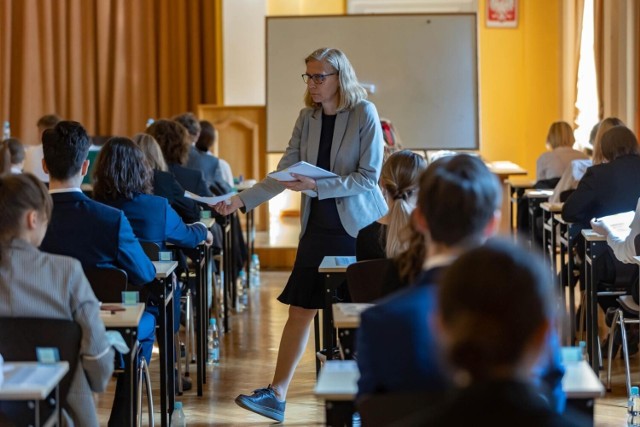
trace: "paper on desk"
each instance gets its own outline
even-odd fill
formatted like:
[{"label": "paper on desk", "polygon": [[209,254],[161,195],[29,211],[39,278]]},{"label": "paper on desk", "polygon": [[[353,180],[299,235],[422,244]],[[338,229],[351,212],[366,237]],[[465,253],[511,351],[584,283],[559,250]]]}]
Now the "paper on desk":
[{"label": "paper on desk", "polygon": [[199,196],[186,190],[184,196],[205,204],[212,205],[225,201],[229,199],[238,193],[234,191],[220,196],[211,197],[207,197]]},{"label": "paper on desk", "polygon": [[373,306],[373,304],[367,303],[346,303],[338,305],[340,311],[347,316],[358,316],[365,310]]},{"label": "paper on desk", "polygon": [[325,373],[336,372],[351,372],[358,369],[357,364],[355,360],[345,360],[333,361],[329,360],[324,363],[323,370]]},{"label": "paper on desk", "polygon": [[130,350],[120,333],[118,331],[108,330],[106,334],[107,339],[110,345],[114,347],[119,353],[123,354],[127,354]]},{"label": "paper on desk", "polygon": [[292,181],[297,180],[291,174],[293,173],[315,179],[322,179],[339,177],[336,174],[303,161],[300,161],[283,170],[269,173],[268,176],[279,181]]},{"label": "paper on desk", "polygon": [[629,235],[630,231],[630,225],[635,215],[635,211],[630,211],[622,213],[607,216],[596,219],[603,223],[609,230],[612,235],[621,239],[625,239]]},{"label": "paper on desk", "polygon": [[337,266],[348,266],[356,262],[356,257],[354,256],[336,256],[335,258],[335,262]]}]

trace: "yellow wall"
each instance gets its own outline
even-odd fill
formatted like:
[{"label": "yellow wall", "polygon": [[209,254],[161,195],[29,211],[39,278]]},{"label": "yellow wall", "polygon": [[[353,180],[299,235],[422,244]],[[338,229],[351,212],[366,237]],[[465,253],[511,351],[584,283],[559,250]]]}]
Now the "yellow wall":
[{"label": "yellow wall", "polygon": [[287,15],[327,15],[342,14],[346,13],[346,7],[345,0],[267,0],[267,12],[268,16]]},{"label": "yellow wall", "polygon": [[[487,161],[510,160],[529,170],[530,177],[535,177],[535,160],[544,151],[547,129],[552,122],[561,119],[561,2],[554,0],[520,0],[519,5],[519,21],[516,29],[490,28],[485,27],[485,16],[486,0],[479,0],[478,4],[481,147],[481,154]],[[281,15],[341,14],[346,13],[345,0],[268,0],[268,15]]]},{"label": "yellow wall", "polygon": [[488,160],[510,160],[527,169],[531,177],[535,178],[535,160],[545,149],[546,134],[550,124],[561,118],[561,76],[560,72],[561,32],[561,3],[556,0],[523,0],[519,2],[519,23],[516,29],[486,28],[485,23],[485,0],[479,0],[479,64],[481,131],[481,155]]}]

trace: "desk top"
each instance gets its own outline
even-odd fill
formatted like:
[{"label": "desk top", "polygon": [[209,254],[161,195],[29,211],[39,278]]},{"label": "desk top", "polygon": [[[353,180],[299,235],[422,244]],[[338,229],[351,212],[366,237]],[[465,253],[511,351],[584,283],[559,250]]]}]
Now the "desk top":
[{"label": "desk top", "polygon": [[562,379],[562,386],[563,390],[566,394],[567,398],[572,399],[580,399],[600,397],[604,395],[605,390],[603,385],[590,366],[586,361],[580,361],[578,362],[570,362],[565,365],[565,373]]},{"label": "desk top", "polygon": [[360,314],[365,310],[373,306],[373,304],[363,303],[336,303],[332,305],[333,320],[335,328],[358,328],[360,324]]},{"label": "desk top", "polygon": [[348,401],[353,400],[357,392],[357,382],[360,376],[356,361],[352,360],[342,360],[340,361],[326,361],[321,370],[315,388],[315,394],[320,397],[326,400],[335,400]]},{"label": "desk top", "polygon": [[532,188],[534,185],[536,181],[529,179],[521,177],[517,177],[513,178],[510,178],[506,180],[506,182],[510,187],[515,188],[523,189]]},{"label": "desk top", "polygon": [[606,236],[599,234],[591,229],[582,229],[581,232],[583,236],[586,241],[594,242],[601,241],[606,241]]},{"label": "desk top", "polygon": [[548,211],[554,213],[560,213],[562,210],[563,205],[562,203],[558,203],[542,202],[540,206],[543,210]]},{"label": "desk top", "polygon": [[165,279],[176,269],[178,265],[177,261],[152,261],[153,264],[156,270],[156,279]]},{"label": "desk top", "polygon": [[356,262],[356,257],[338,256],[325,256],[322,261],[318,269],[319,273],[344,273],[349,265]]},{"label": "desk top", "polygon": [[530,189],[529,190],[525,190],[524,196],[528,198],[548,198],[552,196],[554,191],[550,190],[546,190]]},{"label": "desk top", "polygon": [[41,364],[37,362],[5,362],[3,367],[4,375],[4,381],[0,387],[0,400],[44,400],[69,370],[69,364],[65,361],[52,364]]},{"label": "desk top", "polygon": [[[344,361],[327,361],[321,370],[315,388],[315,394],[326,400],[352,400],[357,392],[357,382],[360,375],[356,362],[352,360]],[[589,365],[586,361],[566,363],[565,368],[565,373],[562,379],[562,387],[568,399],[580,399],[600,397],[604,395],[604,387]]]},{"label": "desk top", "polygon": [[488,163],[487,162],[487,166],[491,172],[495,174],[500,176],[519,175],[526,175],[527,171],[518,165],[512,162],[508,161],[496,161]]},{"label": "desk top", "polygon": [[139,303],[134,305],[112,304],[107,305],[116,305],[125,308],[125,311],[119,311],[112,314],[108,311],[100,310],[100,317],[103,321],[106,328],[116,328],[137,327],[139,323],[145,308],[145,303]]}]

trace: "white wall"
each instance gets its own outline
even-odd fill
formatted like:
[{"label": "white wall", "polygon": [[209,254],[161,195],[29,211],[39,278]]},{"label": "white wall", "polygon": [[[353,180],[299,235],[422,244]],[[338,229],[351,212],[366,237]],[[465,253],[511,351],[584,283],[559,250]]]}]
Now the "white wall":
[{"label": "white wall", "polygon": [[265,18],[267,9],[266,0],[223,0],[223,98],[223,104],[227,106],[240,105],[265,105]]}]

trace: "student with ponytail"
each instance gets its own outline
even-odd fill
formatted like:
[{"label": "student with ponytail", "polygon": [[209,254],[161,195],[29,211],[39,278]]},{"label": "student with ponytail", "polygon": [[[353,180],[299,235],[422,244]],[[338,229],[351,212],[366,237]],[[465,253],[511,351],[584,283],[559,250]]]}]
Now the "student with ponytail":
[{"label": "student with ponytail", "polygon": [[416,203],[417,191],[420,174],[426,169],[427,164],[423,157],[408,150],[402,150],[391,155],[383,165],[379,182],[381,188],[389,209],[387,214],[360,230],[356,243],[356,259],[361,260],[387,258],[393,258],[405,251],[408,247],[411,239],[410,218]]}]

